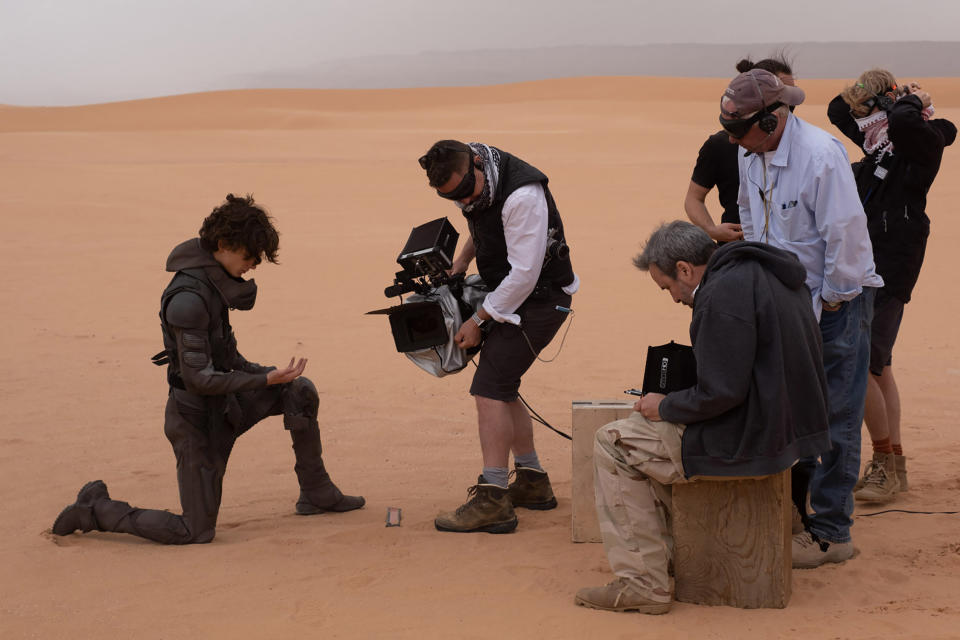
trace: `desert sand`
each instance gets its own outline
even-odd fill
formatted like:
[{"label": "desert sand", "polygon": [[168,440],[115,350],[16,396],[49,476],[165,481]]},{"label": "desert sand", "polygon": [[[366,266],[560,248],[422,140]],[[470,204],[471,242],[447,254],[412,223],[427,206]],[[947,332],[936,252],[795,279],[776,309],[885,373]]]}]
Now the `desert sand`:
[{"label": "desert sand", "polygon": [[[960,638],[960,516],[895,513],[863,517],[881,509],[858,506],[853,535],[860,554],[846,564],[793,572],[793,598],[785,610],[750,610],[677,604],[668,616],[606,613],[573,606],[574,591],[610,580],[602,545],[570,543],[570,445],[535,424],[539,453],[554,482],[560,508],[545,512],[519,511],[520,527],[511,535],[437,533],[432,518],[460,504],[481,469],[469,373],[434,379],[396,352],[385,318],[363,313],[388,304],[381,292],[398,268],[394,261],[413,226],[446,214],[463,235],[467,227],[457,211],[430,191],[416,160],[436,138],[479,139],[515,153],[547,172],[564,220],[582,286],[566,345],[553,364],[536,363],[520,391],[545,418],[568,431],[571,400],[626,397],[620,391],[640,383],[646,345],[688,340],[689,314],[632,267],[631,259],[656,223],[683,217],[682,202],[701,141],[717,130],[717,104],[726,81],[627,77],[547,81],[495,87],[353,91],[286,90],[223,92],[71,108],[0,107],[0,202],[4,267],[0,340],[0,505],[0,638],[18,638],[636,638]],[[129,536],[101,533],[55,538],[48,531],[55,517],[88,479],[105,479],[113,496],[139,506],[179,510],[173,454],[161,430],[166,376],[148,360],[161,346],[157,311],[168,250],[197,231],[202,219],[228,192],[253,194],[275,217],[281,233],[280,266],[264,264],[254,272],[261,291],[255,309],[231,316],[243,353],[251,360],[274,365],[296,355],[310,358],[306,373],[321,391],[321,428],[327,465],[341,489],[366,495],[367,507],[347,514],[297,517],[293,453],[279,417],[266,420],[239,440],[228,467],[216,541],[209,545],[166,547]],[[956,248],[960,243],[960,149],[948,149],[927,206],[933,225],[924,272],[907,311],[893,362],[904,402],[904,445],[912,487],[892,507],[918,511],[956,511],[960,502],[960,414],[956,401],[960,372]],[[800,79],[809,96],[797,115],[827,129],[826,104],[844,82]],[[960,123],[960,79],[924,79],[939,114]],[[403,508],[403,526],[384,527],[387,506]],[[555,355],[559,338],[543,354]]]}]

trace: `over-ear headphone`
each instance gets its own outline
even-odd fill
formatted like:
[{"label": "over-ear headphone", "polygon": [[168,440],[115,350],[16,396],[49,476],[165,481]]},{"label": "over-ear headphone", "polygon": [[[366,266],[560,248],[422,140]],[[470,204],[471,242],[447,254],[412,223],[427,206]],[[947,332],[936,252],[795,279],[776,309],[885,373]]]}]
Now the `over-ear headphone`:
[{"label": "over-ear headphone", "polygon": [[768,112],[761,117],[758,122],[758,126],[764,133],[771,134],[775,131],[779,123],[779,118],[777,114],[773,112]]},{"label": "over-ear headphone", "polygon": [[[769,135],[775,131],[779,123],[779,118],[775,112],[768,111],[758,119],[758,125],[760,130]],[[754,74],[751,74],[751,78],[762,101],[763,94],[761,90]],[[780,103],[778,102],[762,108],[767,110],[780,107]]]}]

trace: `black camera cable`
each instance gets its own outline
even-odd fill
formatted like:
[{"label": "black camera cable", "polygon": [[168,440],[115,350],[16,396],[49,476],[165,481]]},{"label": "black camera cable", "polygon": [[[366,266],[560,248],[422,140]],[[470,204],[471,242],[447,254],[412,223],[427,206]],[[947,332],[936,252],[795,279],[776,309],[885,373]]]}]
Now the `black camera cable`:
[{"label": "black camera cable", "polygon": [[[567,325],[559,347],[557,353],[552,357],[548,359],[542,359],[533,347],[529,338],[521,326],[519,328],[531,351],[537,360],[546,363],[553,362],[560,354],[562,350],[572,322],[573,310],[565,308],[562,309],[558,307],[558,311],[562,311],[570,317],[570,321]],[[524,399],[522,395],[518,391],[518,398],[526,408],[532,420],[541,424],[567,440],[573,440],[570,435],[561,431],[553,426],[545,419]],[[470,361],[475,367],[479,367],[472,358]],[[491,363],[491,365],[496,371],[496,367]]]}]

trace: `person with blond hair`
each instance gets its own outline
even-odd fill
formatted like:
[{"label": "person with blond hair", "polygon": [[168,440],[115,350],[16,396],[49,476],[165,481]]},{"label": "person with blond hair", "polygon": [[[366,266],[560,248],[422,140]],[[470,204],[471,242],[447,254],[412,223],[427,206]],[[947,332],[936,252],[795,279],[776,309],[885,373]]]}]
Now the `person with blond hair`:
[{"label": "person with blond hair", "polygon": [[945,147],[953,143],[957,128],[947,119],[932,119],[934,111],[930,94],[914,82],[900,87],[892,73],[884,69],[870,69],[832,100],[828,108],[828,117],[837,128],[864,150],[865,157],[853,165],[858,190],[866,216],[877,270],[886,284],[876,293],[871,338],[869,375],[865,407],[865,421],[872,441],[873,455],[855,488],[855,498],[862,501],[889,502],[908,488],[905,456],[902,449],[900,396],[892,370],[892,350],[902,321],[904,306],[910,299],[922,266],[930,225],[926,210],[927,194],[938,172]]}]

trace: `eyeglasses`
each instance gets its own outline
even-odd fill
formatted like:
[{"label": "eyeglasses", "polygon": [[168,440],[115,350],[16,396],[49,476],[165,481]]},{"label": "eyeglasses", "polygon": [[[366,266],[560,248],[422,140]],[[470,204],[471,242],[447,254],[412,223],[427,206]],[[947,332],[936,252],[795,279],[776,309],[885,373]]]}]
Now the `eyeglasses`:
[{"label": "eyeglasses", "polygon": [[437,188],[437,194],[442,198],[450,200],[461,200],[472,196],[474,192],[476,183],[476,174],[474,165],[470,164],[467,171],[456,188],[448,192],[442,192]]}]

